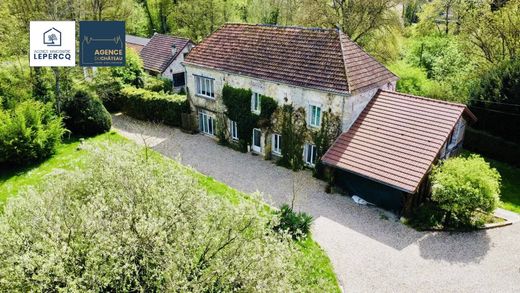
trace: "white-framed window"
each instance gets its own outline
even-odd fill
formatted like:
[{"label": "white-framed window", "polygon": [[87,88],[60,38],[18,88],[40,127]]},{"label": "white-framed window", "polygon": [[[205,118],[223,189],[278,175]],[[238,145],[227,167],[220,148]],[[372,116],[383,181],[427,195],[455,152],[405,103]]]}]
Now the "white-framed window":
[{"label": "white-framed window", "polygon": [[313,127],[320,127],[321,123],[321,107],[316,105],[309,105],[309,125]]},{"label": "white-framed window", "polygon": [[261,98],[259,93],[254,92],[252,93],[251,102],[251,111],[254,113],[259,114],[261,111],[261,101],[260,103]]},{"label": "white-framed window", "polygon": [[317,154],[316,147],[315,145],[306,143],[304,147],[304,160],[306,165],[311,166],[311,167],[315,165],[316,161]]},{"label": "white-framed window", "polygon": [[199,110],[199,129],[202,133],[213,136],[215,135],[215,131],[216,123],[215,117],[205,111],[201,110]]},{"label": "white-framed window", "polygon": [[196,94],[205,97],[213,99],[215,98],[214,87],[214,79],[212,78],[195,75]]},{"label": "white-framed window", "polygon": [[238,135],[237,122],[233,121],[229,119],[228,120],[229,128],[229,132],[231,137],[233,140],[237,140],[239,139]]},{"label": "white-framed window", "polygon": [[279,155],[281,155],[281,136],[282,135],[274,133],[276,134],[272,134],[272,153]]}]

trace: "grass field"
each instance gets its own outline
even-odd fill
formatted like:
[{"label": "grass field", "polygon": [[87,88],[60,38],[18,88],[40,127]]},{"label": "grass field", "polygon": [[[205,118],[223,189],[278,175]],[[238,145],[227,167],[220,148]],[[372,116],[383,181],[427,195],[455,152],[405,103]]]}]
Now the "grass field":
[{"label": "grass field", "polygon": [[[36,186],[46,179],[47,175],[68,170],[72,170],[78,168],[83,168],[85,161],[88,157],[87,151],[81,149],[80,142],[75,140],[63,144],[59,147],[55,155],[44,162],[30,168],[14,170],[0,170],[0,213],[2,206],[9,197],[15,196],[21,189]],[[315,284],[316,291],[325,292],[340,292],[337,280],[331,264],[330,260],[322,249],[310,237],[305,240],[297,242],[297,246],[309,262],[305,262],[297,260],[297,263],[304,275],[302,282],[307,282],[310,284]],[[181,169],[197,179],[198,183],[212,195],[226,197],[232,202],[236,203],[243,200],[255,200],[250,196],[240,192],[226,185],[187,167],[181,165]],[[128,143],[133,143],[117,134],[112,132],[86,140],[85,143],[100,143],[112,141],[124,141]],[[150,151],[150,157],[156,160],[177,164],[179,164],[163,156],[156,152]],[[265,205],[266,214],[272,213],[272,209],[269,206]]]}]

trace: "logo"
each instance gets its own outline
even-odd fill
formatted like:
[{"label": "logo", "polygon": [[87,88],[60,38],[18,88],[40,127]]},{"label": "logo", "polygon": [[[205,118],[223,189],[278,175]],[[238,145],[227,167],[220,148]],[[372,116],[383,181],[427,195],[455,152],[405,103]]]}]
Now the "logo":
[{"label": "logo", "polygon": [[49,66],[64,67],[70,67],[75,66],[76,47],[75,26],[75,21],[30,21],[30,66],[45,67]]},{"label": "logo", "polygon": [[53,27],[54,28],[49,29],[48,31],[44,32],[43,37],[43,42],[48,46],[61,46],[61,32]]},{"label": "logo", "polygon": [[125,21],[80,21],[80,66],[125,66]]}]

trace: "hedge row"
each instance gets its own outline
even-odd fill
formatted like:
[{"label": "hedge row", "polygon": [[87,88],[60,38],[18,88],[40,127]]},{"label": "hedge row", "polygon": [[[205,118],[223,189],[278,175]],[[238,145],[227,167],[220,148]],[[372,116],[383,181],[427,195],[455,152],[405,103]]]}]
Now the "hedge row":
[{"label": "hedge row", "polygon": [[467,128],[465,133],[464,148],[481,154],[487,157],[515,165],[520,166],[520,144],[508,141],[496,136],[494,136],[485,132],[477,130],[471,128]]},{"label": "hedge row", "polygon": [[185,113],[190,109],[185,95],[171,94],[166,94],[162,92],[155,92],[143,89],[132,87],[125,87],[121,89],[120,94],[117,98],[117,103],[121,111],[137,119],[163,123],[172,126],[181,126],[181,113]]}]

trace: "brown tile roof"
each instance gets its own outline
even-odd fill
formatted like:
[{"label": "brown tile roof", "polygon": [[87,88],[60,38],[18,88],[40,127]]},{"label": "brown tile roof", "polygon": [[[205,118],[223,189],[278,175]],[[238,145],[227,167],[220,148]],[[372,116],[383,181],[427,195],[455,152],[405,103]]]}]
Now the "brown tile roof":
[{"label": "brown tile roof", "polygon": [[304,28],[298,27],[285,27],[266,25],[234,24],[225,24],[193,49],[186,59],[185,63],[209,67],[263,79],[283,82],[294,85],[327,90],[344,93],[357,91],[369,86],[381,85],[398,78],[354,43],[348,39],[346,35],[335,29]]},{"label": "brown tile roof", "polygon": [[393,92],[380,90],[369,103],[350,129],[339,137],[322,158],[324,163],[371,179],[409,193],[414,193],[425,175],[426,175],[459,118],[464,113],[470,121],[476,119],[465,105],[424,98]]},{"label": "brown tile roof", "polygon": [[[140,55],[143,60],[144,69],[149,70],[155,72],[162,73],[175,59],[182,51],[187,44],[191,43],[190,39],[181,38],[173,36],[160,34],[155,34],[150,40],[145,47],[141,50]],[[177,53],[173,57],[171,53],[171,47],[175,44],[177,48]]]}]

